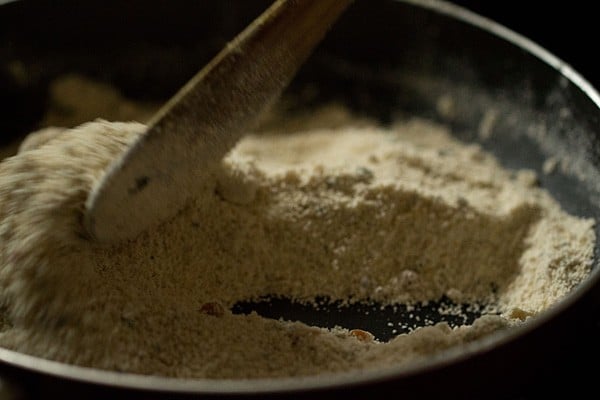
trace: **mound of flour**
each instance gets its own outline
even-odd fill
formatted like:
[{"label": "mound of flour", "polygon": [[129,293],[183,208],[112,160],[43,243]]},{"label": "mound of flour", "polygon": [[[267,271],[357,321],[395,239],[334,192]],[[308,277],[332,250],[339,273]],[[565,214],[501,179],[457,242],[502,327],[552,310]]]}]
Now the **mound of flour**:
[{"label": "mound of flour", "polygon": [[[47,130],[24,141],[19,154],[0,163],[0,345],[17,351],[68,363],[118,371],[191,378],[241,378],[299,376],[408,364],[523,322],[556,303],[586,277],[592,265],[595,221],[567,215],[546,191],[539,187],[532,171],[508,171],[476,145],[459,143],[442,127],[421,119],[386,127],[354,117],[339,107],[329,107],[310,115],[263,125],[263,129],[247,136],[198,183],[198,197],[173,219],[132,241],[108,247],[89,242],[81,224],[86,197],[112,160],[145,128],[143,124],[96,120],[71,129]],[[231,307],[239,301],[257,299],[267,295],[287,297],[308,303],[320,297],[349,302],[373,300],[383,304],[413,304],[448,297],[457,302],[484,305],[487,313],[473,324],[452,328],[445,323],[417,329],[386,342],[375,341],[370,333],[346,327],[327,329],[294,322],[231,313]]]}]

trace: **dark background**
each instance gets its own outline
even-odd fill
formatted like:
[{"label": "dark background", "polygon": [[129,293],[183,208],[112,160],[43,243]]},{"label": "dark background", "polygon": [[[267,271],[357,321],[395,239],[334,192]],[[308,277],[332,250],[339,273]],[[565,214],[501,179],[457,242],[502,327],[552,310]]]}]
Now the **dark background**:
[{"label": "dark background", "polygon": [[599,37],[600,15],[596,10],[596,2],[590,1],[577,0],[562,2],[543,1],[487,0],[457,0],[452,2],[493,20],[534,41],[570,65],[598,89],[600,85]]}]

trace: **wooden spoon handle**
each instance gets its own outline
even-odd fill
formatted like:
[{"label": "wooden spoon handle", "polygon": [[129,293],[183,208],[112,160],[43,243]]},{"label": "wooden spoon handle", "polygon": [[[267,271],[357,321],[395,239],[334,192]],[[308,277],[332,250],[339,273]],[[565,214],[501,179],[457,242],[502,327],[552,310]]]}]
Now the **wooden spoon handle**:
[{"label": "wooden spoon handle", "polygon": [[94,239],[104,242],[113,242],[134,237],[149,227],[165,220],[177,213],[198,190],[207,173],[235,144],[263,110],[277,99],[327,31],[352,0],[278,0],[243,31],[200,71],[170,100],[151,119],[147,130],[111,167],[104,178],[91,192],[86,204],[85,227]]}]

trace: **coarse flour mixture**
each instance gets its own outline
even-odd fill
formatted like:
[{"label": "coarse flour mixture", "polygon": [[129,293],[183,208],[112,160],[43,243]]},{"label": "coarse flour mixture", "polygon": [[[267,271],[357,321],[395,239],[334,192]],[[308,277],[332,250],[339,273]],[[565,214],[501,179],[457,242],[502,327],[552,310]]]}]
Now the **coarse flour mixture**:
[{"label": "coarse flour mixture", "polygon": [[[507,171],[478,146],[454,140],[442,126],[416,119],[385,127],[353,116],[341,107],[331,106],[304,117],[268,124],[246,137],[198,183],[198,196],[175,218],[129,242],[104,247],[87,239],[81,223],[86,197],[111,162],[146,127],[141,123],[97,120],[69,129],[54,129],[31,135],[22,145],[18,154],[0,163],[0,346],[25,353],[78,365],[145,374],[195,378],[239,378],[301,376],[407,364],[526,321],[557,302],[589,274],[593,254],[595,221],[569,216],[547,192],[538,186],[533,171]],[[458,303],[482,304],[485,315],[469,325],[451,327],[445,323],[419,328],[384,343],[353,327],[327,329],[298,322],[265,318],[253,313],[241,316],[230,311],[235,303],[270,295],[310,302],[321,297],[347,302],[375,301],[381,304],[415,304],[447,297]]]}]

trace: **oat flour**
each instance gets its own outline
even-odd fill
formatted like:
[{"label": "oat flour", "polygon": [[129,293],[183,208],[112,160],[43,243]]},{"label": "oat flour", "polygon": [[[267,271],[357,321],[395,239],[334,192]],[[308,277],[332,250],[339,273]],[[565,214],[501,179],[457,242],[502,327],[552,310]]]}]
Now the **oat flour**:
[{"label": "oat flour", "polygon": [[[144,128],[143,124],[96,120],[71,129],[47,131],[24,142],[18,154],[0,163],[0,346],[25,353],[73,364],[119,371],[191,378],[243,378],[299,376],[408,364],[522,322],[552,306],[584,279],[591,268],[594,240],[593,221],[567,215],[546,191],[538,187],[532,171],[507,171],[477,145],[457,142],[443,127],[417,119],[386,127],[353,116],[336,105],[310,115],[271,124],[244,138],[199,185],[201,195],[172,220],[132,241],[108,247],[89,242],[80,222],[86,196],[110,163]],[[385,343],[351,327],[325,329],[296,322],[233,314],[231,308],[237,301],[257,299],[267,295],[280,295],[308,303],[321,296],[348,302],[372,300],[384,304],[413,304],[442,298],[486,306],[484,315],[471,325],[451,328],[446,322],[405,333]]]}]

